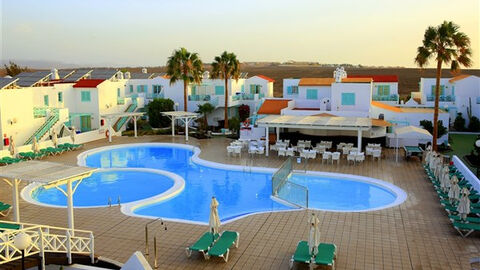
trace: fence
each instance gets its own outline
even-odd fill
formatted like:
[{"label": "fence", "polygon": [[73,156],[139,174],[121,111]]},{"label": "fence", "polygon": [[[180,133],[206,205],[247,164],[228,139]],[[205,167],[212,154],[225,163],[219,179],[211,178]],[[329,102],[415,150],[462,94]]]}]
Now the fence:
[{"label": "fence", "polygon": [[308,188],[304,186],[289,181],[289,178],[293,170],[293,157],[289,157],[281,166],[272,176],[272,196],[276,197],[283,200],[300,207],[304,208],[308,208]]}]

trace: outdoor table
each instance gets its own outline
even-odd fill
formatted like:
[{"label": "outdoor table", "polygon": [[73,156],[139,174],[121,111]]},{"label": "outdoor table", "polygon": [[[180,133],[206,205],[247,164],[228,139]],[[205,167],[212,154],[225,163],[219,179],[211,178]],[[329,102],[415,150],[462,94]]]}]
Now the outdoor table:
[{"label": "outdoor table", "polygon": [[417,146],[404,146],[404,147],[406,158],[408,158],[412,156],[416,156],[420,158],[422,157],[423,152],[422,148],[421,148]]}]

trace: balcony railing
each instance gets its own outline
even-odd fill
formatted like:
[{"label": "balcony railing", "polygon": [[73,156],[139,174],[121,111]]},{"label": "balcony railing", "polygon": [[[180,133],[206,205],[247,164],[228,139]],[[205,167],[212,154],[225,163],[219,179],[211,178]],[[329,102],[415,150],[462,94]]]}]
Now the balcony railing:
[{"label": "balcony railing", "polygon": [[125,103],[125,98],[123,97],[117,97],[117,105],[124,105]]},{"label": "balcony railing", "polygon": [[[450,96],[440,96],[439,99],[440,102],[451,102],[455,101],[455,96],[454,96],[448,95]],[[435,96],[429,95],[431,96],[427,96],[427,101],[435,101]]]},{"label": "balcony railing", "polygon": [[47,115],[47,110],[50,108],[46,107],[34,107],[33,110],[34,118],[39,118],[46,117]]},{"label": "balcony railing", "polygon": [[146,98],[149,99],[164,98],[164,93],[147,93]]},{"label": "balcony railing", "polygon": [[209,101],[211,100],[211,96],[209,95],[189,95],[188,98],[189,101]]},{"label": "balcony railing", "polygon": [[398,101],[398,95],[394,94],[386,96],[384,95],[373,95],[373,97],[372,97],[374,101]]}]

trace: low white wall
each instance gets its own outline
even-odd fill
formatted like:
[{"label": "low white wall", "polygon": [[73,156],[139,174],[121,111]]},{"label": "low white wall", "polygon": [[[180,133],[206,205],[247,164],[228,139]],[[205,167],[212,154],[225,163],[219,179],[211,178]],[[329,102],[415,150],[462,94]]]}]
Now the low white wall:
[{"label": "low white wall", "polygon": [[330,114],[341,117],[369,117],[369,113],[367,112],[355,111],[335,111],[307,110],[298,110],[284,109],[281,111],[282,115],[287,115],[306,116],[320,114],[325,113]]},{"label": "low white wall", "polygon": [[455,155],[454,155],[452,159],[453,162],[456,167],[463,175],[468,182],[472,185],[475,190],[480,191],[480,181],[474,173],[470,171],[470,169],[461,161],[462,160]]}]

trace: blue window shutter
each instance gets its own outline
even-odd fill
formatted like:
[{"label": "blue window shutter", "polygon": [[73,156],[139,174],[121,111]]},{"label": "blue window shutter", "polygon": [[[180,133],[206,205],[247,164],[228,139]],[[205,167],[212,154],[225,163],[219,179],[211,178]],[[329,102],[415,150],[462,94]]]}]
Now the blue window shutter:
[{"label": "blue window shutter", "polygon": [[307,89],[306,92],[306,99],[314,100],[318,99],[318,93],[317,89]]},{"label": "blue window shutter", "polygon": [[223,95],[225,94],[224,87],[225,86],[215,86],[215,95]]},{"label": "blue window shutter", "polygon": [[287,94],[292,95],[292,86],[288,86],[287,89]]},{"label": "blue window shutter", "polygon": [[342,93],[341,98],[342,98],[341,103],[343,105],[355,105],[355,93]]}]

